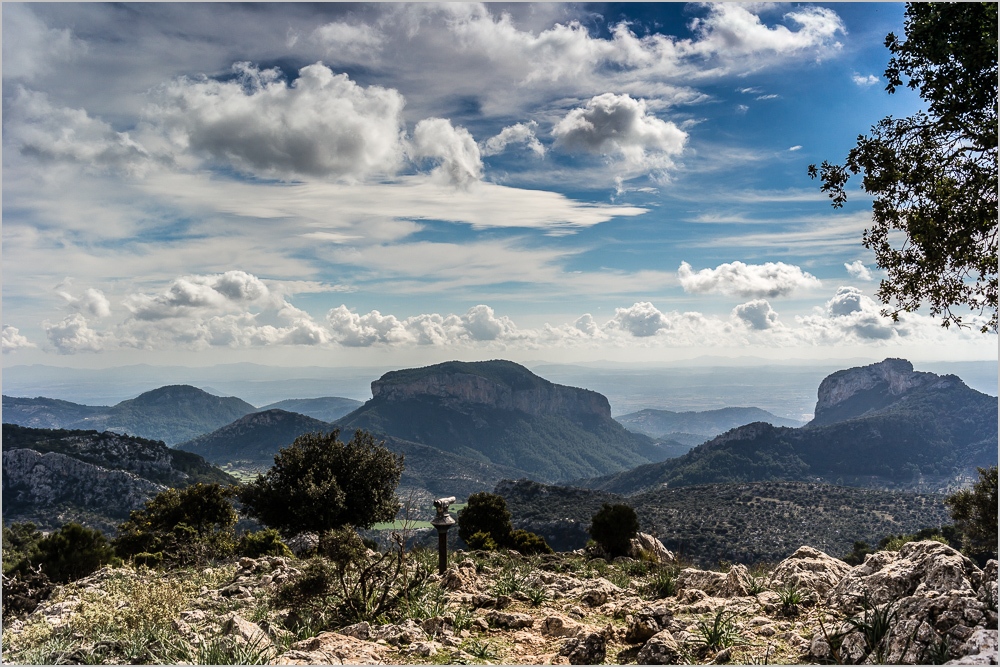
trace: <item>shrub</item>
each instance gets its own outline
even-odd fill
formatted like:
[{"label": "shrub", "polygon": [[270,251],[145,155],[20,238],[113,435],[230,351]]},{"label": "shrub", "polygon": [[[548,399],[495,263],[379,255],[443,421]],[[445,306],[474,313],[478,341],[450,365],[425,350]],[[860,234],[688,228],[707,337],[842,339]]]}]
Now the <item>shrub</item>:
[{"label": "shrub", "polygon": [[327,434],[317,433],[299,436],[289,447],[280,449],[270,470],[239,490],[239,497],[248,514],[270,527],[276,528],[286,537],[302,532],[321,532],[346,525],[369,528],[377,522],[393,520],[399,507],[399,500],[395,493],[403,467],[403,457],[392,453],[369,433],[358,430],[346,445],[339,438],[339,430]]},{"label": "shrub", "polygon": [[697,625],[698,633],[700,634],[699,641],[707,648],[711,650],[717,650],[738,644],[745,643],[733,621],[733,615],[722,608],[716,615],[711,625],[704,620],[700,620]]},{"label": "shrub", "polygon": [[458,536],[472,548],[486,548],[484,547],[474,547],[469,541],[476,533],[486,533],[496,545],[492,548],[511,546],[513,528],[511,522],[511,514],[507,508],[506,501],[502,496],[485,492],[479,492],[469,496],[467,507],[458,512]]},{"label": "shrub", "polygon": [[955,526],[962,534],[963,552],[983,565],[990,557],[997,558],[998,532],[998,466],[987,468],[978,468],[980,478],[971,489],[964,489],[946,497],[945,502],[949,507]]},{"label": "shrub", "polygon": [[286,544],[282,541],[278,532],[272,528],[259,531],[243,533],[236,548],[238,554],[246,557],[257,558],[264,556],[278,556],[291,557],[293,554]]},{"label": "shrub", "polygon": [[638,518],[634,510],[626,504],[617,504],[613,505],[605,503],[599,511],[592,517],[592,524],[588,532],[591,536],[610,557],[625,556],[629,553],[631,539],[635,537],[639,530]]},{"label": "shrub", "polygon": [[2,585],[2,613],[5,621],[9,619],[11,615],[17,616],[33,612],[40,602],[48,598],[53,589],[53,585],[41,569],[26,569],[10,576],[4,575]]},{"label": "shrub", "polygon": [[22,568],[29,565],[40,566],[43,572],[54,582],[65,583],[87,576],[104,565],[118,560],[114,551],[100,531],[84,527],[76,523],[69,523],[39,542],[33,551],[22,563]]},{"label": "shrub", "polygon": [[143,509],[132,511],[129,520],[119,526],[117,535],[113,542],[115,550],[124,558],[142,553],[162,552],[164,561],[182,564],[197,564],[211,558],[223,558],[233,554],[235,547],[234,526],[237,519],[231,500],[236,494],[236,487],[199,483],[180,490],[168,489],[146,502]]},{"label": "shrub", "polygon": [[511,533],[511,543],[513,548],[523,555],[548,554],[553,554],[554,552],[545,541],[544,538],[536,534],[519,528]]},{"label": "shrub", "polygon": [[8,526],[4,525],[2,531],[2,572],[7,574],[15,570],[24,559],[35,551],[39,542],[44,538],[43,534],[39,531],[34,523],[13,523]]},{"label": "shrub", "polygon": [[468,547],[473,550],[480,550],[491,551],[496,550],[498,546],[489,533],[481,531],[475,533],[465,540]]}]

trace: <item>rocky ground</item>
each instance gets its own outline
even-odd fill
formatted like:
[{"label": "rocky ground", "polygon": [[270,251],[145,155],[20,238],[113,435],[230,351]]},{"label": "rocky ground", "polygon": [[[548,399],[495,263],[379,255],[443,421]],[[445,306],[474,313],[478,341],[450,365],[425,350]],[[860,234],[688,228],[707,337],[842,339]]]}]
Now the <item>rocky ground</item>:
[{"label": "rocky ground", "polygon": [[[433,575],[404,615],[337,628],[315,628],[297,621],[298,610],[279,607],[274,596],[281,586],[301,575],[303,561],[278,557],[251,559],[194,570],[160,572],[107,567],[88,578],[62,588],[24,619],[3,619],[3,662],[44,664],[85,663],[458,664],[638,664],[893,663],[997,663],[997,561],[982,569],[943,543],[928,541],[907,543],[897,552],[878,552],[855,568],[810,547],[802,547],[769,572],[751,571],[739,564],[723,572],[684,568],[675,563],[651,564],[649,549],[644,560],[619,559],[612,563],[578,552],[526,558],[513,554],[455,553],[444,576]],[[413,559],[432,563],[434,554],[412,554]],[[671,555],[660,547],[659,557],[669,562]]]}]

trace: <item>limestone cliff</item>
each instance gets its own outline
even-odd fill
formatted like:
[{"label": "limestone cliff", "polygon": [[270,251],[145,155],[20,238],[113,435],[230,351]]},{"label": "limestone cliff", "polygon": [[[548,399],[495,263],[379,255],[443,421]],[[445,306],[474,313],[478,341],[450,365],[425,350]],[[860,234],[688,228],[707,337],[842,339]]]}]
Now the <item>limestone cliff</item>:
[{"label": "limestone cliff", "polygon": [[373,399],[389,402],[401,402],[420,397],[433,397],[441,399],[443,404],[453,408],[463,405],[488,407],[503,410],[516,410],[532,415],[558,415],[572,419],[584,416],[611,418],[610,405],[606,397],[594,391],[554,384],[511,362],[501,361],[484,362],[453,362],[411,371],[388,373],[372,383]]},{"label": "limestone cliff", "polygon": [[5,521],[32,520],[41,527],[51,529],[57,527],[67,520],[84,520],[93,527],[109,530],[119,521],[126,519],[130,511],[141,507],[144,502],[166,488],[129,471],[109,469],[62,454],[51,452],[45,454],[29,449],[14,449],[3,452],[3,515]]},{"label": "limestone cliff", "polygon": [[954,383],[962,383],[956,376],[939,376],[933,373],[914,371],[911,363],[907,360],[890,358],[878,363],[835,372],[824,379],[819,387],[814,419],[810,425],[823,425],[859,416],[869,411],[884,408],[912,390],[943,383],[942,389]]}]

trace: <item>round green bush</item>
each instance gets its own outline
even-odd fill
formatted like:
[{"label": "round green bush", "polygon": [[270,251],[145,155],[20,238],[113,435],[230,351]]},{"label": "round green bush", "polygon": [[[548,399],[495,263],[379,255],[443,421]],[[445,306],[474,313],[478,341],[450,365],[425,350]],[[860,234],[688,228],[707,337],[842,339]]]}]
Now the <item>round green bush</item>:
[{"label": "round green bush", "polygon": [[242,556],[257,558],[264,556],[276,556],[289,557],[293,555],[290,549],[281,539],[280,533],[276,529],[269,528],[260,531],[243,533],[237,546],[237,553]]},{"label": "round green bush", "polygon": [[517,529],[512,532],[512,540],[513,548],[523,555],[548,554],[555,553],[552,549],[540,535],[521,529]]},{"label": "round green bush", "polygon": [[592,518],[592,524],[588,532],[607,554],[612,557],[625,556],[629,553],[631,539],[636,536],[640,528],[637,515],[631,507],[625,504],[612,504],[605,503],[602,507]]}]

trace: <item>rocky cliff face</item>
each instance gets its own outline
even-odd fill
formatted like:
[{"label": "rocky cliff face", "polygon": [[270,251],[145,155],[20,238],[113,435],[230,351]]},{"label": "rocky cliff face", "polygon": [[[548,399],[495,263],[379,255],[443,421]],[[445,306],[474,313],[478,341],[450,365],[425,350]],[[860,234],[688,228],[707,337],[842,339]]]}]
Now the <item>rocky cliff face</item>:
[{"label": "rocky cliff face", "polygon": [[956,376],[939,376],[933,373],[914,371],[910,361],[890,358],[876,364],[839,371],[825,378],[820,385],[814,419],[812,425],[825,424],[858,416],[872,409],[879,409],[893,402],[903,395],[917,388],[928,387],[937,383],[962,383]]},{"label": "rocky cliff face", "polygon": [[610,405],[606,397],[593,391],[554,384],[532,375],[538,381],[526,386],[514,386],[502,381],[470,373],[438,372],[433,371],[405,382],[389,381],[385,377],[372,383],[373,399],[389,402],[400,402],[418,398],[433,397],[442,399],[445,405],[456,408],[462,405],[481,405],[504,410],[516,410],[532,415],[558,415],[574,418],[582,416],[593,416],[611,419]]},{"label": "rocky cliff face", "polygon": [[[51,526],[44,526],[45,518],[55,508],[73,508],[76,512],[89,515],[91,525],[107,530],[128,517],[130,511],[141,507],[144,502],[166,488],[126,470],[112,470],[65,455],[51,452],[45,454],[29,449],[15,449],[2,452],[3,498],[4,521],[32,520],[44,527],[54,528],[61,524],[61,517],[55,517]],[[79,519],[74,516],[65,520]]]}]

